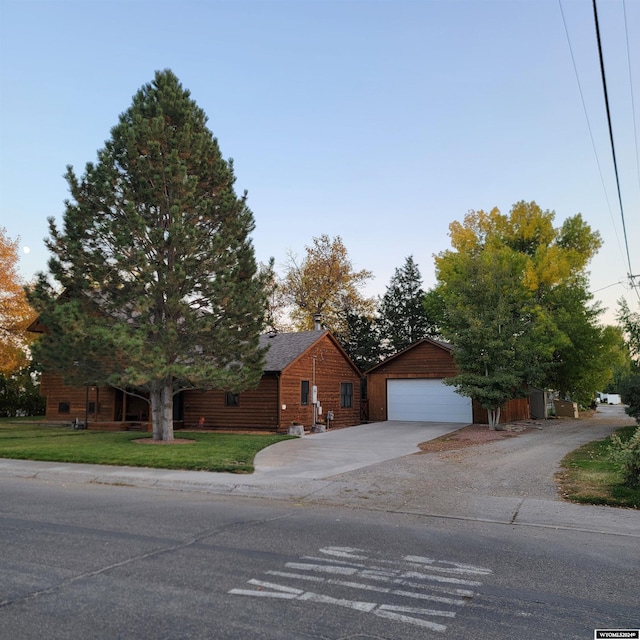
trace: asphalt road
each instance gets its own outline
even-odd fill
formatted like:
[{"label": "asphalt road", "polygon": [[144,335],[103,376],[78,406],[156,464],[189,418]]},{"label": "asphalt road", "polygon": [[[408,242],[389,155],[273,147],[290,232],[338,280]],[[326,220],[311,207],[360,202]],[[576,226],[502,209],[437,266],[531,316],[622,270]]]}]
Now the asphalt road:
[{"label": "asphalt road", "polygon": [[0,585],[0,637],[15,640],[75,638],[157,640],[228,638],[409,639],[423,638],[488,639],[591,639],[595,628],[640,627],[639,537],[336,508],[298,505],[284,502],[116,486],[64,485],[9,478],[2,485]]}]

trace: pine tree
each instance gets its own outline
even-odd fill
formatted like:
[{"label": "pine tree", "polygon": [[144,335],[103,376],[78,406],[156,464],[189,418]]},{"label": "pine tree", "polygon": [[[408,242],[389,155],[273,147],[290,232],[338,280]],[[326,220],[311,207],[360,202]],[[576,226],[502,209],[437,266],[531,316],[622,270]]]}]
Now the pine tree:
[{"label": "pine tree", "polygon": [[422,287],[422,279],[419,269],[412,256],[408,256],[402,268],[397,268],[378,307],[380,336],[382,341],[382,349],[388,354],[394,353],[425,337],[435,334],[435,328],[427,316],[424,305],[425,293]]},{"label": "pine tree", "polygon": [[70,166],[66,175],[72,198],[67,201],[62,230],[49,218],[50,236],[46,243],[52,254],[48,268],[64,293],[58,296],[42,273],[33,298],[49,331],[38,344],[38,361],[64,372],[68,381],[108,384],[150,397],[154,439],[173,440],[173,396],[183,389],[222,389],[237,392],[259,383],[264,355],[257,345],[266,310],[265,277],[259,274],[249,234],[255,229],[253,215],[246,203],[247,194],[236,196],[232,160],[224,161],[216,139],[206,126],[207,118],[172,72],[166,69],[136,93],[130,108],[121,115],[96,163],[87,163],[84,176],[77,178]]},{"label": "pine tree", "polygon": [[344,335],[336,334],[336,337],[351,359],[363,372],[380,362],[380,338],[376,320],[364,315],[348,311],[345,315],[345,323],[347,330]]}]

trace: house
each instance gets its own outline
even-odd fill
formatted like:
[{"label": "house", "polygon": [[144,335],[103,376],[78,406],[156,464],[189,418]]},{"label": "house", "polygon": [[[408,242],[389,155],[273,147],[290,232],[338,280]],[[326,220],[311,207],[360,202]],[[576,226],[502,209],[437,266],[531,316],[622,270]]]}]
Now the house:
[{"label": "house", "polygon": [[246,391],[236,396],[222,391],[189,391],[184,394],[184,426],[194,426],[201,422],[207,427],[217,428],[221,427],[284,430],[294,423],[309,426],[319,419],[332,415],[331,426],[342,427],[360,424],[361,373],[329,331],[308,331],[292,333],[273,333],[260,336],[260,346],[268,346],[263,376],[257,389]]},{"label": "house", "polygon": [[[469,398],[458,394],[453,387],[444,384],[443,379],[457,374],[450,344],[425,337],[366,371],[368,396],[369,416],[370,421],[383,421],[387,420],[451,422],[465,424],[488,422],[487,412]],[[502,408],[500,421],[505,422],[529,418],[529,398],[511,400]]]},{"label": "house", "polygon": [[[361,384],[362,374],[329,331],[309,331],[293,333],[273,333],[260,336],[260,345],[268,347],[263,375],[257,388],[237,394],[223,390],[200,391],[186,390],[174,398],[174,422],[176,427],[191,428],[195,427],[264,430],[268,431],[285,430],[294,423],[310,426],[316,421],[332,415],[331,426],[340,427],[360,424]],[[88,386],[80,388],[65,385],[61,375],[43,374],[41,381],[41,392],[47,399],[46,419],[54,421],[88,420],[89,426],[125,428],[149,421],[148,403],[144,398],[109,387]]]}]

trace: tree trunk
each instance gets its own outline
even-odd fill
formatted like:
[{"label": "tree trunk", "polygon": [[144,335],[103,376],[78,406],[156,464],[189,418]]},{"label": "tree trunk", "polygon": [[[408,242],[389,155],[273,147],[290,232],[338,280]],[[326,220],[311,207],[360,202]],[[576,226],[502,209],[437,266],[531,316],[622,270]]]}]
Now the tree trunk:
[{"label": "tree trunk", "polygon": [[174,438],[173,425],[173,380],[169,378],[163,381],[161,394],[162,402],[161,412],[162,414],[162,440],[166,442],[173,442]]},{"label": "tree trunk", "polygon": [[162,440],[163,436],[161,402],[161,387],[159,383],[153,382],[151,385],[150,393],[151,415],[153,436],[153,440]]},{"label": "tree trunk", "polygon": [[496,407],[498,408],[488,409],[487,411],[489,426],[489,430],[502,430],[499,420],[500,420],[501,407]]}]

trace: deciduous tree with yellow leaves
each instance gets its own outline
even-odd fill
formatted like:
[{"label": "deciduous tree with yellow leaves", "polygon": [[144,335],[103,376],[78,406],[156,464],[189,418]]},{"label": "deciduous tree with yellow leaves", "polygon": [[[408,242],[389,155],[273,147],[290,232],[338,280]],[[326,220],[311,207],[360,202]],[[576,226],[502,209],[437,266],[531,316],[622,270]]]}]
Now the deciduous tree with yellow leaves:
[{"label": "deciduous tree with yellow leaves", "polygon": [[367,270],[354,271],[352,263],[340,236],[331,239],[328,235],[324,234],[319,237],[314,237],[312,245],[307,247],[304,259],[298,260],[294,255],[290,255],[281,287],[282,296],[291,306],[291,317],[294,327],[298,330],[311,330],[314,326],[314,315],[320,314],[324,325],[330,329],[341,340],[349,334],[347,318],[348,314],[362,315],[372,318],[375,310],[375,300],[364,297],[359,290],[373,274]]},{"label": "deciduous tree with yellow leaves", "polygon": [[17,270],[18,258],[18,240],[13,240],[8,237],[6,229],[0,226],[0,374],[8,376],[25,366],[28,360],[27,348],[30,338],[26,331],[28,325],[33,318],[34,313],[27,301],[22,282]]},{"label": "deciduous tree with yellow leaves", "polygon": [[[507,216],[495,208],[490,211],[470,211],[462,221],[450,224],[451,248],[435,256],[438,285],[430,296],[441,301],[440,331],[454,346],[454,355],[460,374],[448,381],[462,394],[477,400],[489,412],[490,428],[499,425],[500,407],[505,401],[523,395],[526,383],[552,387],[580,401],[596,390],[586,388],[596,383],[597,375],[586,375],[586,369],[599,366],[597,357],[606,341],[596,321],[601,312],[598,307],[590,304],[591,296],[588,291],[586,267],[601,245],[599,233],[591,230],[580,214],[568,218],[559,229],[553,226],[555,212],[541,209],[535,202],[520,202],[515,204]],[[608,373],[600,370],[600,377]]]}]

